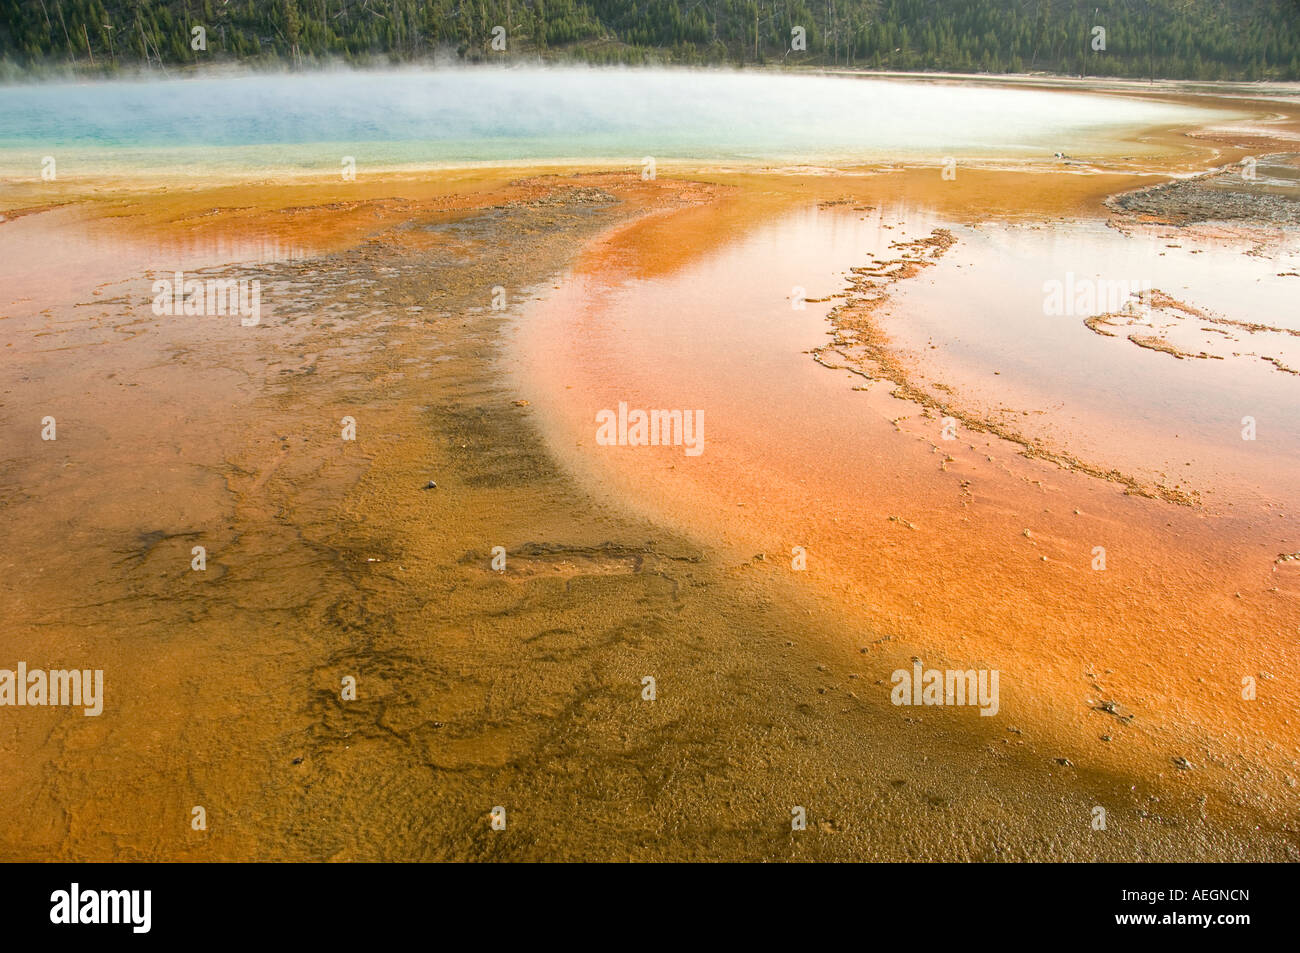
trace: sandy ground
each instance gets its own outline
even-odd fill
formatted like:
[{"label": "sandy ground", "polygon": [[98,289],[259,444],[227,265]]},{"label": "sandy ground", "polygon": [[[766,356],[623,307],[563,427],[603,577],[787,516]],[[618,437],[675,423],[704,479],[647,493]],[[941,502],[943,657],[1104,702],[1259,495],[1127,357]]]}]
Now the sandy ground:
[{"label": "sandy ground", "polygon": [[[18,859],[652,859],[999,860],[1296,859],[1300,843],[1283,763],[1295,764],[1294,735],[1265,735],[1275,757],[1266,768],[1248,756],[1223,768],[1234,780],[1122,756],[1081,757],[1067,747],[1049,699],[1014,724],[961,710],[893,708],[881,684],[925,644],[914,624],[891,628],[859,607],[843,580],[811,586],[780,559],[762,558],[609,497],[553,450],[545,423],[501,366],[507,331],[570,266],[631,269],[640,280],[670,273],[708,245],[710,235],[807,203],[865,197],[883,177],[716,171],[642,182],[635,174],[494,170],[365,182],[180,186],[142,196],[127,182],[45,198],[11,192],[1,236],[16,252],[5,267],[0,486],[6,526],[0,561],[10,595],[0,605],[0,665],[104,668],[107,705],[98,719],[57,708],[7,709],[0,723],[0,856]],[[1124,173],[1063,176],[968,170],[956,189],[937,189],[932,169],[891,173],[889,192],[948,213],[1049,218],[1077,213],[1144,182]],[[229,318],[156,318],[149,309],[151,275],[174,268],[262,281],[265,320],[252,330]],[[891,546],[922,563],[933,556],[902,527]],[[958,587],[959,599],[979,599],[977,571]],[[39,439],[44,415],[58,418],[58,440]],[[1256,143],[1214,145],[1227,162]],[[193,546],[207,547],[207,570],[190,569]],[[807,809],[808,830],[791,831],[793,807]],[[1143,499],[1153,526],[1168,503]],[[340,439],[342,417],[356,420],[356,440]],[[509,816],[503,832],[488,823],[497,805]],[[492,310],[494,287],[505,287],[508,309]],[[507,551],[505,572],[490,567],[495,546]],[[207,830],[192,829],[193,807],[206,809]],[[1107,807],[1107,830],[1093,829],[1095,806]],[[356,678],[356,700],[340,698],[344,678]],[[643,677],[656,679],[657,699],[643,700]],[[1125,711],[1086,714],[1106,725]],[[923,499],[946,477],[915,487]]]}]

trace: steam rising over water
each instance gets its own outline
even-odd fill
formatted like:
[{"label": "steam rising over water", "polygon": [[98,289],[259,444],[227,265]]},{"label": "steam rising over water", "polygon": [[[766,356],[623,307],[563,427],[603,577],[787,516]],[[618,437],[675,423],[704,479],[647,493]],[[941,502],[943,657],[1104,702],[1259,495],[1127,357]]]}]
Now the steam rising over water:
[{"label": "steam rising over water", "polygon": [[[0,87],[0,168],[32,170],[44,154],[63,149],[84,166],[337,169],[341,155],[355,155],[359,166],[620,158],[635,165],[646,155],[662,159],[852,162],[892,158],[993,157],[1046,158],[1057,152],[1097,155],[1128,132],[1157,125],[1225,121],[1231,114],[1184,106],[1070,92],[959,86],[924,81],[746,72],[528,67],[236,75]],[[1141,150],[1131,142],[1121,146],[1128,155]]]}]

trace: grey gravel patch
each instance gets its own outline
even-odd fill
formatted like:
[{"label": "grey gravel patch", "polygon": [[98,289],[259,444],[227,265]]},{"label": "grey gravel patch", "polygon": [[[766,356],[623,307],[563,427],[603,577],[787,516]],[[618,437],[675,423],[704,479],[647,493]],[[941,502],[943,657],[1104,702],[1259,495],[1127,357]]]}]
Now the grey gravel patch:
[{"label": "grey gravel patch", "polygon": [[1132,214],[1152,216],[1170,224],[1183,225],[1214,221],[1242,221],[1279,227],[1300,225],[1300,153],[1282,153],[1255,158],[1254,179],[1244,178],[1242,166],[1231,166],[1199,176],[1137,190],[1111,197],[1106,204],[1114,210]]}]

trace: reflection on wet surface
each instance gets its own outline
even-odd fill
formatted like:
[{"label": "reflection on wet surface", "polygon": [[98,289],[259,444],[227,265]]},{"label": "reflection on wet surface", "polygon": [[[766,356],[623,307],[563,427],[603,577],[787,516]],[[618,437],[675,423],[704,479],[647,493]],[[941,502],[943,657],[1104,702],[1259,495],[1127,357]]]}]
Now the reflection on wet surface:
[{"label": "reflection on wet surface", "polygon": [[[1017,429],[1068,449],[1083,458],[1201,493],[1251,492],[1281,501],[1295,498],[1300,486],[1292,462],[1300,453],[1300,429],[1294,420],[1300,381],[1283,370],[1300,362],[1300,319],[1291,304],[1300,280],[1292,276],[1300,260],[1296,239],[1282,239],[1266,250],[1257,241],[1210,238],[1162,226],[1127,227],[1123,232],[1102,222],[1078,221],[1046,226],[958,228],[958,246],[936,267],[899,289],[882,324],[895,346],[926,379],[944,383],[992,417],[1021,416]],[[1241,440],[1242,419],[1255,419],[1260,437],[1254,442]]]},{"label": "reflection on wet surface", "polygon": [[[1276,810],[1293,810],[1294,692],[1280,672],[1295,672],[1289,650],[1300,628],[1300,573],[1278,555],[1298,548],[1294,413],[1300,380],[1265,360],[1192,360],[1095,333],[1083,314],[1045,315],[1045,282],[1064,277],[1133,279],[1229,320],[1283,327],[1291,286],[1296,250],[1170,239],[1165,229],[1127,235],[1090,220],[1041,226],[963,226],[920,211],[863,202],[855,208],[809,208],[774,222],[715,236],[719,247],[650,282],[639,279],[620,246],[654,257],[631,228],[585,258],[560,290],[531,313],[516,342],[520,387],[541,410],[555,451],[603,494],[682,528],[707,544],[790,563],[792,546],[808,549],[808,579],[848,616],[862,616],[923,657],[1001,669],[1009,718],[1048,727],[1063,748],[1104,763],[1160,774],[1181,761],[1214,766],[1191,783],[1242,791],[1233,770],[1266,764]],[[870,319],[896,345],[901,367],[934,397],[920,403],[890,395],[903,389],[854,360],[852,320],[826,321],[829,309],[864,307],[839,295],[855,267],[889,276],[906,249],[945,229],[956,239],[908,277],[883,280]],[[594,438],[596,413],[623,401],[631,407],[699,408],[708,422],[706,452],[694,459],[671,447],[601,447]],[[944,440],[944,405],[1003,422],[994,432],[957,425]],[[1260,333],[1205,322],[1230,334],[1229,349],[1263,353]],[[1267,703],[1242,702],[1242,678],[1270,679]],[[844,366],[831,371],[810,358],[830,336]],[[1241,440],[1241,417],[1271,423],[1253,443]],[[1174,336],[1176,320],[1154,308],[1153,333]],[[1289,334],[1268,331],[1274,356],[1289,355]],[[1135,493],[1143,480],[1169,488],[1169,494]],[[1034,454],[1039,441],[1058,446],[1059,455]],[[1127,467],[1141,479],[1103,478]]]}]

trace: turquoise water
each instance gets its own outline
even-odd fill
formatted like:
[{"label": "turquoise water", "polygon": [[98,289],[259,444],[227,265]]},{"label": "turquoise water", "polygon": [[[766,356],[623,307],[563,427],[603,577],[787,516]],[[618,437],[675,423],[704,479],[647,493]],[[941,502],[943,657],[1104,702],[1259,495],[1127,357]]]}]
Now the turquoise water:
[{"label": "turquoise water", "polygon": [[342,155],[354,155],[359,167],[620,158],[637,165],[643,158],[842,163],[953,156],[1047,158],[1055,152],[1096,156],[1116,134],[1158,125],[1222,121],[1232,115],[1184,106],[1081,93],[952,85],[914,80],[744,72],[531,67],[209,76],[0,87],[0,168],[30,176],[46,154],[64,158],[60,171],[117,166],[128,168],[339,168]]}]

